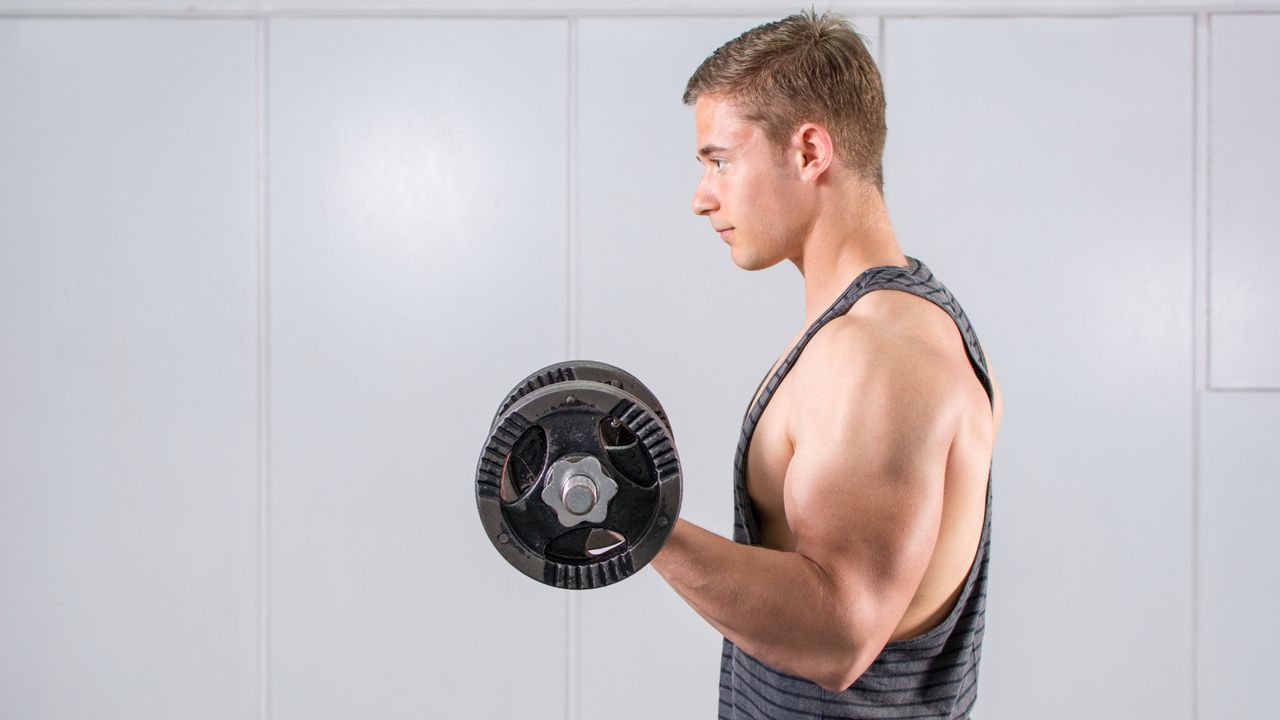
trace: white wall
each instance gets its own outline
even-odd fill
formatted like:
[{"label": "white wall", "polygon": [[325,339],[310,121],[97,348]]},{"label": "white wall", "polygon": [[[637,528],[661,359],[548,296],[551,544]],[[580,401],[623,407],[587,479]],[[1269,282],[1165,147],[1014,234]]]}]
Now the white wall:
[{"label": "white wall", "polygon": [[[627,367],[657,392],[672,420],[685,470],[684,518],[729,535],[732,455],[749,395],[803,319],[800,277],[788,266],[743,274],[688,205],[696,179],[691,111],[678,102],[687,76],[722,41],[793,8],[749,1],[682,4],[383,2],[42,3],[0,0],[0,718],[713,717],[720,638],[650,570],[612,587],[576,594],[541,586],[507,566],[483,535],[472,498],[476,456],[500,396],[529,370],[573,356]],[[928,263],[965,305],[1002,382],[1007,410],[995,462],[990,610],[977,717],[1263,717],[1280,632],[1266,600],[1279,591],[1275,436],[1280,425],[1280,308],[1269,288],[1280,261],[1272,202],[1278,188],[1280,21],[1276,3],[1006,3],[843,7],[880,61],[888,95],[886,199],[904,250]]]}]

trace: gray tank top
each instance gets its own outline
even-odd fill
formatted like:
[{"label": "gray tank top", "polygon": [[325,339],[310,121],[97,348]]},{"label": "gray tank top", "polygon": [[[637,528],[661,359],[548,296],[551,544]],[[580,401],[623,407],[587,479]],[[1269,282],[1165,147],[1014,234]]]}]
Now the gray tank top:
[{"label": "gray tank top", "polygon": [[[957,603],[942,623],[918,636],[890,642],[854,685],[840,692],[829,691],[806,679],[783,673],[753,658],[725,638],[723,645],[720,684],[719,716],[720,720],[788,720],[798,718],[865,718],[886,719],[968,718],[975,701],[983,635],[991,514],[991,484],[989,471],[986,507],[979,547]],[[771,397],[811,338],[828,322],[846,313],[860,297],[874,290],[890,289],[908,292],[935,303],[951,316],[962,335],[972,367],[993,403],[993,393],[981,345],[959,303],[922,262],[908,256],[908,267],[884,266],[868,269],[812,324],[772,376],[766,376],[765,390],[746,413],[734,463],[734,541],[755,546],[760,542],[753,509],[746,490],[744,469],[751,437]]]}]

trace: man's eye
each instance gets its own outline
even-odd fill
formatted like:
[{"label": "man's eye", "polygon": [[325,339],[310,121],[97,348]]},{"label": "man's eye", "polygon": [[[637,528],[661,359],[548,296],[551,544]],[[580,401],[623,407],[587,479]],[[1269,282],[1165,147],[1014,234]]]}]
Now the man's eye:
[{"label": "man's eye", "polygon": [[726,161],[719,159],[712,159],[712,161],[716,166],[717,170],[723,169],[723,165]]}]

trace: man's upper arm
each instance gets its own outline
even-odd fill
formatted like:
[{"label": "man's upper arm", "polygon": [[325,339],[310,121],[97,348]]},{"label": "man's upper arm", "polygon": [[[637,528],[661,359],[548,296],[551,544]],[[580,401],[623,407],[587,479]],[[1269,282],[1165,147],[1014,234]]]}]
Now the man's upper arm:
[{"label": "man's upper arm", "polygon": [[823,570],[837,608],[834,631],[846,633],[854,651],[850,672],[856,677],[883,647],[902,618],[931,560],[941,520],[946,460],[959,414],[937,356],[851,322],[820,346],[811,345],[806,355],[815,351],[809,377],[822,379],[799,399],[792,427],[794,451],[785,476],[784,499],[787,521],[797,541],[796,550]]}]

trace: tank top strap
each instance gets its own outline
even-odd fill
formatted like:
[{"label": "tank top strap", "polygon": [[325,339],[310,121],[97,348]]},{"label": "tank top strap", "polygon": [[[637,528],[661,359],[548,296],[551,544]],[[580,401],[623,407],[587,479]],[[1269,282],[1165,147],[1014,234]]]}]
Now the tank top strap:
[{"label": "tank top strap", "polygon": [[873,290],[892,289],[907,292],[930,301],[948,313],[957,327],[964,342],[969,360],[991,403],[994,404],[993,388],[987,368],[985,356],[975,330],[964,311],[950,290],[939,281],[925,264],[908,256],[909,267],[885,266],[873,268],[858,278],[850,288],[852,292],[847,299],[842,296],[841,303],[847,302],[839,314],[845,313],[860,297]]}]

